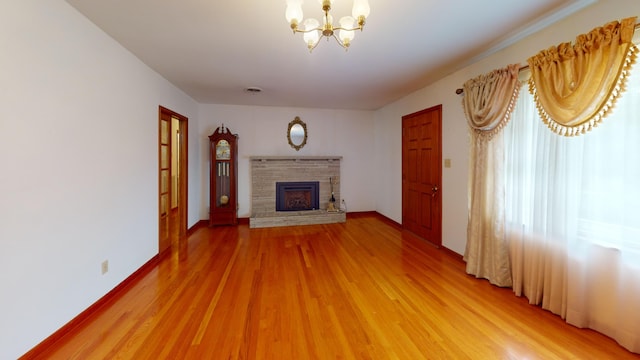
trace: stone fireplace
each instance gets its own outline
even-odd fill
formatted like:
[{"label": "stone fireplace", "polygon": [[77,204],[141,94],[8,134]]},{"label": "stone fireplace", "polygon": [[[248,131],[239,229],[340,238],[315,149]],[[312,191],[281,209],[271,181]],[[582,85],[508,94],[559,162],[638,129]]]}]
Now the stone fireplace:
[{"label": "stone fireplace", "polygon": [[252,213],[249,222],[251,228],[332,223],[346,221],[346,214],[342,212],[326,212],[331,193],[330,177],[333,181],[333,189],[337,208],[340,203],[340,156],[316,156],[294,157],[270,156],[254,156],[250,159],[252,188],[251,201]]}]

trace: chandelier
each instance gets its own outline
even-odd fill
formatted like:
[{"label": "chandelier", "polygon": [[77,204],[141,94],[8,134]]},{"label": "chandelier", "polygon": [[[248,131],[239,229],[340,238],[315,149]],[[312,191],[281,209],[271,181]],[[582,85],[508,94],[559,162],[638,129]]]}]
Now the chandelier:
[{"label": "chandelier", "polygon": [[319,21],[313,18],[308,18],[303,21],[302,0],[287,0],[287,6],[285,15],[294,33],[303,33],[303,39],[311,53],[318,44],[322,35],[328,39],[331,37],[335,38],[339,45],[346,49],[350,46],[351,42],[355,36],[355,31],[363,29],[366,18],[370,12],[370,8],[367,0],[354,0],[352,12],[352,16],[345,16],[339,19],[339,26],[333,26],[333,18],[330,13],[331,5],[336,1],[326,0],[317,0],[321,3],[324,14],[321,26]]}]

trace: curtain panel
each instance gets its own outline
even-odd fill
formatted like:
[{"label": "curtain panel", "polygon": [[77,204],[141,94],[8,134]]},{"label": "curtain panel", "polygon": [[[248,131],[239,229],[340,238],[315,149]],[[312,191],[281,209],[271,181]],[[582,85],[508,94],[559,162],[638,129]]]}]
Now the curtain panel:
[{"label": "curtain panel", "polygon": [[615,21],[594,29],[588,33],[577,36],[575,44],[564,43],[542,51],[528,59],[531,75],[529,90],[534,97],[539,114],[544,123],[555,133],[566,136],[575,136],[586,132],[597,126],[613,107],[618,97],[623,91],[630,66],[635,62],[637,50],[632,41],[635,28],[636,17],[624,18],[621,22]]},{"label": "curtain panel", "polygon": [[464,257],[467,272],[479,278],[486,278],[494,285],[507,287],[512,285],[508,246],[505,236],[504,205],[505,204],[503,168],[504,160],[504,142],[501,131],[508,122],[519,93],[518,63],[466,81],[464,85],[463,107],[470,127],[471,139],[469,165],[467,242]]}]

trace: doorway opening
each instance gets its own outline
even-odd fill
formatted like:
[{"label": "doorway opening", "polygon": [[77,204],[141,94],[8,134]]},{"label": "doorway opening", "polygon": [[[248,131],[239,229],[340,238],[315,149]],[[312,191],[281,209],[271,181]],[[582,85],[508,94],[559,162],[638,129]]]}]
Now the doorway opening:
[{"label": "doorway opening", "polygon": [[188,134],[187,118],[160,105],[159,110],[159,202],[159,235],[158,250],[161,257],[176,252],[181,258],[187,253],[187,192]]}]

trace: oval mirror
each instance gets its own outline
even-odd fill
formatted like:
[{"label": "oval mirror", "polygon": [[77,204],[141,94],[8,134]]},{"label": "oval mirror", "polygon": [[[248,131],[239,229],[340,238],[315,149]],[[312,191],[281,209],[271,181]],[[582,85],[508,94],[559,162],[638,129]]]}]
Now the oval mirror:
[{"label": "oval mirror", "polygon": [[287,132],[287,136],[289,144],[297,151],[305,145],[307,140],[307,131],[306,124],[299,119],[297,116],[294,120],[289,123]]}]

